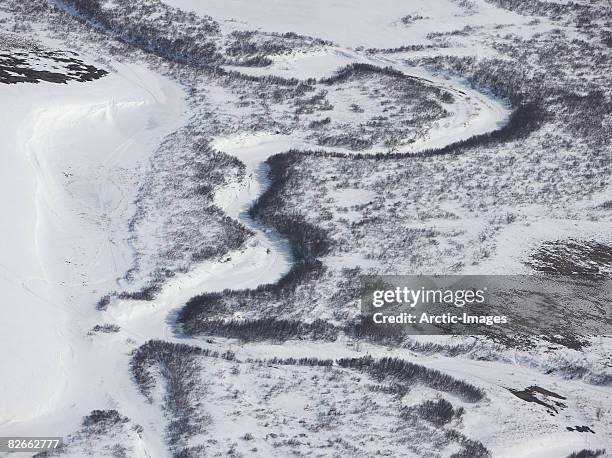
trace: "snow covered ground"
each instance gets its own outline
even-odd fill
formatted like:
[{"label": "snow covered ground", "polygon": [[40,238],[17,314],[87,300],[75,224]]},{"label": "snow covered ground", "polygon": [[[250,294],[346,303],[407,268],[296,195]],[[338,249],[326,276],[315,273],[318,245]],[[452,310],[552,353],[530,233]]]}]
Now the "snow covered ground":
[{"label": "snow covered ground", "polygon": [[[321,145],[306,129],[257,128],[245,125],[250,118],[285,117],[283,104],[235,94],[230,83],[202,70],[203,80],[188,80],[193,69],[158,50],[158,59],[171,61],[175,67],[156,70],[131,56],[107,59],[108,74],[92,81],[30,84],[0,84],[0,124],[3,128],[0,209],[6,223],[0,226],[0,287],[4,293],[0,321],[6,325],[0,336],[0,354],[5,368],[0,379],[0,431],[2,436],[60,435],[68,438],[68,456],[110,453],[116,435],[129,456],[169,456],[181,452],[180,447],[208,447],[185,453],[241,451],[247,456],[283,456],[283,452],[312,450],[292,422],[298,422],[304,405],[317,404],[309,421],[318,422],[335,410],[334,399],[343,398],[348,417],[316,436],[317,448],[336,441],[335,431],[346,432],[369,417],[359,414],[364,393],[398,388],[348,371],[291,367],[271,371],[267,358],[320,358],[398,357],[471,383],[487,394],[477,405],[453,398],[453,404],[466,408],[447,455],[480,440],[494,456],[561,457],[581,449],[611,448],[612,393],[608,385],[599,386],[553,374],[564,364],[587,371],[597,367],[610,342],[602,339],[592,359],[578,351],[562,350],[552,356],[497,348],[486,343],[470,354],[456,356],[357,342],[343,335],[334,342],[243,343],[218,337],[207,339],[182,333],[175,318],[187,301],[203,293],[254,289],[279,281],[295,263],[289,242],[273,229],[253,220],[247,210],[271,186],[266,159],[292,149],[372,154],[381,152],[381,143],[359,150]],[[395,153],[416,153],[445,146],[504,128],[510,120],[511,103],[484,89],[475,89],[467,80],[416,66],[404,53],[364,52],[364,48],[391,48],[409,45],[432,45],[431,33],[453,33],[467,26],[529,37],[554,29],[548,20],[526,28],[532,18],[499,8],[488,2],[440,0],[406,3],[384,0],[373,7],[371,2],[278,1],[163,0],[167,4],[219,20],[222,33],[255,29],[267,32],[292,32],[333,41],[336,45],[270,56],[271,66],[222,65],[224,69],[259,78],[277,76],[302,79],[331,77],[339,69],[354,63],[393,68],[406,76],[420,78],[425,88],[453,95],[443,106],[449,113],[424,127],[417,138],[399,145]],[[230,179],[222,185],[212,184],[214,205],[254,233],[239,249],[192,264],[186,271],[172,272],[150,302],[114,295],[102,311],[94,307],[99,298],[128,286],[126,275],[136,260],[133,237],[159,237],[156,226],[136,234],[130,227],[142,203],[143,184],[156,171],[151,162],[160,144],[178,129],[197,130],[196,117],[204,119],[203,131],[211,134],[210,147],[239,159],[244,166],[244,179]],[[609,227],[592,216],[538,219],[538,205],[525,208],[524,224],[499,228],[496,255],[464,269],[490,273],[525,272],[524,255],[542,241],[588,235],[591,239],[609,240]],[[233,355],[214,359],[184,359],[200,374],[197,378],[179,377],[182,361],[172,354],[154,355],[153,388],[147,401],[142,383],[135,380],[134,356],[152,339]],[[372,426],[379,439],[397,423],[400,409],[440,395],[440,391],[420,384],[398,398],[381,395]],[[328,87],[333,117],[351,125],[359,109],[375,113],[379,99],[356,86]],[[522,402],[511,390],[545,387],[564,397],[564,405],[554,415],[537,403]],[[325,203],[347,207],[371,204],[376,194],[364,187],[332,189]],[[186,411],[211,421],[210,428],[172,441],[172,431]],[[113,409],[127,418],[109,416],[106,433],[86,430],[97,409]],[[348,264],[375,262],[352,252],[323,261],[337,271]],[[281,431],[286,450],[269,443],[268,421]],[[423,457],[437,446],[416,435],[422,446],[409,452]],[[464,238],[474,237],[482,220],[461,217],[461,224],[471,225]],[[175,398],[179,385],[193,382],[184,405]],[[332,316],[323,303],[310,305],[315,318]],[[566,427],[592,425],[598,433],[568,433]],[[362,443],[355,456],[375,453],[376,445]],[[96,51],[77,55],[86,64],[97,61]],[[342,217],[357,223],[362,214],[354,209]],[[587,214],[593,203],[582,202],[576,206]],[[116,44],[112,31],[97,36]],[[92,330],[103,323],[111,328],[109,333]],[[308,197],[318,189],[306,189],[295,194]],[[330,388],[318,385],[318,376],[330,382]],[[290,383],[293,379],[303,381],[303,391]],[[448,55],[473,52],[455,48]],[[396,443],[388,453],[403,453]],[[177,197],[186,192],[177,181]],[[603,202],[609,195],[604,191],[596,197]],[[239,320],[248,309],[231,316]],[[214,131],[212,124],[228,124]],[[47,41],[54,48],[61,40]],[[481,55],[495,54],[489,47]],[[361,104],[350,113],[347,106]]]},{"label": "snow covered ground", "polygon": [[[160,293],[152,302],[143,304],[139,301],[120,301],[108,311],[122,327],[131,327],[130,320],[137,316],[143,328],[139,328],[138,334],[152,338],[169,338],[172,334],[172,324],[164,317],[171,311],[175,312],[192,297],[205,292],[221,291],[226,288],[235,289],[251,288],[276,282],[291,268],[291,256],[287,242],[272,230],[262,227],[248,215],[248,209],[269,185],[265,160],[272,155],[293,149],[312,149],[318,147],[297,135],[288,135],[269,133],[255,133],[216,138],[213,144],[214,148],[232,155],[241,160],[246,166],[246,179],[220,188],[215,195],[216,204],[228,215],[239,220],[256,233],[246,248],[230,255],[221,262],[205,262],[191,271],[169,280]],[[500,128],[506,122],[509,111],[503,102],[479,93],[455,80],[442,80],[422,71],[415,71],[416,75],[423,78],[431,78],[433,82],[453,91],[461,102],[451,119],[442,126],[431,129],[428,138],[410,145],[405,151],[416,152],[429,148],[439,148],[451,143]],[[360,153],[376,153],[378,149],[374,147]],[[341,148],[324,148],[333,151],[345,151]]]},{"label": "snow covered ground", "polygon": [[[344,2],[330,2],[323,0],[302,0],[283,4],[273,0],[266,0],[256,4],[247,0],[230,0],[221,4],[212,0],[167,0],[170,5],[212,16],[228,27],[239,27],[245,29],[259,28],[280,33],[291,32],[322,38],[347,47],[390,48],[411,44],[425,44],[429,42],[425,36],[433,31],[446,32],[460,29],[467,25],[494,23],[516,25],[527,21],[519,15],[504,11],[482,2],[463,2],[447,0],[415,1],[408,4],[394,0],[385,0],[377,3],[376,8],[367,0],[352,1],[349,9]],[[423,17],[406,26],[399,19],[411,14]]]},{"label": "snow covered ground", "polygon": [[163,136],[181,124],[185,111],[182,90],[178,85],[140,66],[115,63],[115,71],[106,77],[88,83],[8,85],[0,87],[0,121],[4,127],[2,147],[2,196],[0,203],[5,222],[2,226],[1,282],[4,295],[1,320],[7,325],[1,335],[2,358],[7,369],[2,376],[1,423],[6,434],[64,433],[66,424],[77,425],[83,412],[69,408],[88,399],[95,405],[95,397],[104,399],[105,393],[90,390],[102,381],[96,377],[113,377],[108,367],[97,366],[97,374],[84,370],[83,363],[93,364],[85,335],[98,320],[90,305],[100,293],[114,287],[131,263],[132,253],[127,241],[127,224],[134,210],[133,202],[141,179],[148,167],[148,157]]}]

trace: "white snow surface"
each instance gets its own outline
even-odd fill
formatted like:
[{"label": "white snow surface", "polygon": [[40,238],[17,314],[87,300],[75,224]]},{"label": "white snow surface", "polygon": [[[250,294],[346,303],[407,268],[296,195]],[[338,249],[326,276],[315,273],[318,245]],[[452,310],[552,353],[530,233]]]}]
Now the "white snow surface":
[{"label": "white snow surface", "polygon": [[[139,182],[147,168],[149,155],[164,136],[183,122],[185,110],[183,92],[177,84],[140,66],[114,63],[115,71],[100,79],[86,83],[1,85],[0,90],[0,122],[3,127],[0,209],[4,223],[0,227],[0,286],[3,296],[0,319],[6,326],[0,336],[0,352],[5,370],[0,381],[0,424],[4,434],[64,434],[78,425],[83,414],[82,405],[106,403],[104,384],[115,377],[115,371],[96,355],[91,361],[91,345],[84,336],[98,320],[92,307],[99,295],[116,288],[116,282],[130,265],[133,253],[127,242],[127,224],[134,211],[133,204]],[[108,354],[114,364],[123,350],[114,348]]]},{"label": "white snow surface", "polygon": [[[0,314],[6,330],[0,334],[0,356],[6,368],[0,382],[0,429],[3,435],[64,435],[78,429],[82,416],[93,409],[114,408],[144,427],[143,440],[147,447],[136,447],[140,456],[167,456],[160,413],[145,403],[132,382],[128,368],[131,350],[152,337],[201,345],[201,341],[174,336],[171,316],[187,299],[205,291],[246,288],[276,281],[290,268],[291,260],[286,242],[269,229],[257,227],[246,217],[246,209],[267,188],[265,158],[292,148],[321,149],[299,137],[269,133],[216,138],[214,147],[240,158],[247,166],[247,179],[219,190],[215,201],[230,216],[239,219],[257,233],[245,248],[220,261],[208,261],[168,282],[153,302],[118,301],[105,312],[96,312],[91,305],[102,295],[117,288],[117,280],[130,267],[133,254],[128,243],[127,224],[134,211],[133,203],[150,155],[164,136],[183,124],[187,114],[181,86],[141,66],[112,63],[117,71],[89,83],[0,85],[0,122],[3,127],[0,210],[5,222],[0,227],[0,284],[4,298]],[[300,33],[334,41],[345,48],[280,58],[269,68],[248,70],[253,73],[270,73],[296,77],[324,76],[353,61],[391,66],[410,75],[422,77],[453,92],[462,107],[407,151],[414,151],[441,146],[498,128],[508,120],[509,107],[502,101],[472,89],[465,82],[434,75],[405,65],[401,60],[368,58],[349,47],[390,47],[429,42],[425,36],[429,31],[452,31],[477,22],[519,24],[527,19],[480,2],[472,12],[449,0],[402,2],[394,0],[346,2],[315,0],[289,2],[233,0],[165,0],[169,4],[221,19],[237,19],[240,28]],[[541,372],[512,365],[434,356],[418,360],[461,378],[482,380],[482,385],[498,387],[537,384]],[[537,443],[496,439],[495,456],[557,456],[583,447],[599,445],[598,438],[589,444],[589,436],[582,436],[572,445],[551,434]],[[335,344],[302,343],[281,346],[250,345],[241,356],[358,356],[342,342]],[[567,394],[588,390],[588,395],[608,400],[611,391],[574,382],[558,382]],[[109,322],[121,325],[121,333],[93,341],[85,336],[96,323]],[[399,17],[416,12],[427,18],[407,26],[398,22]],[[496,405],[500,415],[518,418],[507,406]],[[367,348],[368,353],[379,356],[390,355],[385,349]],[[483,425],[469,425],[472,431],[482,428],[483,439],[492,433]],[[412,356],[406,351],[397,350],[397,356]]]},{"label": "white snow surface", "polygon": [[[463,2],[475,5],[471,8],[461,7],[462,2],[447,0],[421,0],[406,2],[398,0],[379,0],[374,4],[368,0],[355,0],[350,2],[322,0],[297,0],[289,2],[274,0],[262,0],[255,2],[248,0],[226,0],[222,2],[211,0],[164,0],[168,4],[204,15],[209,15],[221,22],[226,21],[225,26],[246,29],[260,29],[277,33],[293,32],[332,41],[340,46],[386,48],[414,44],[429,44],[426,35],[431,32],[448,32],[460,29],[467,25],[490,24],[519,24],[527,22],[526,18],[514,13],[499,9],[483,1]],[[410,14],[423,16],[407,26],[399,19]]]},{"label": "white snow surface", "polygon": [[[151,302],[123,300],[116,301],[103,313],[105,322],[112,322],[121,326],[120,335],[142,344],[149,339],[161,339],[199,346],[203,345],[201,340],[176,335],[173,324],[174,315],[187,300],[201,293],[220,291],[227,288],[235,289],[254,288],[262,284],[273,283],[289,270],[291,263],[288,244],[272,230],[258,226],[247,216],[247,210],[256,198],[264,192],[268,184],[265,160],[270,156],[293,148],[306,149],[322,149],[297,135],[287,135],[272,133],[243,134],[216,138],[212,147],[238,157],[246,165],[246,179],[219,189],[216,193],[215,202],[230,216],[238,219],[255,232],[253,239],[242,249],[229,255],[220,261],[214,260],[204,262],[191,271],[184,274],[178,274],[167,282],[158,296]],[[414,70],[417,76],[426,77],[434,84],[443,86],[459,98],[461,109],[448,121],[446,126],[432,129],[429,136],[409,146],[409,151],[441,146],[498,128],[506,122],[510,109],[501,101],[479,93],[457,80],[440,78]],[[161,424],[137,411],[126,411],[126,404],[121,404],[123,413],[138,423],[151,425],[154,431],[161,431]],[[391,64],[409,73],[411,69],[389,60],[386,65]],[[336,58],[344,61],[349,51],[334,54]],[[376,153],[378,148],[372,148],[364,153]],[[339,148],[324,149],[351,152]],[[360,61],[356,55],[353,61]]]},{"label": "white snow surface", "polygon": [[[209,261],[169,281],[153,303],[119,301],[103,314],[104,321],[119,324],[123,331],[105,341],[87,342],[83,337],[100,319],[100,313],[92,310],[94,300],[116,286],[117,279],[129,268],[132,253],[127,243],[127,223],[133,211],[132,205],[147,159],[161,137],[181,124],[185,109],[178,86],[138,66],[117,65],[118,72],[88,84],[8,86],[0,92],[5,109],[1,116],[13,135],[3,144],[9,159],[3,184],[19,193],[3,192],[2,207],[12,224],[4,227],[3,242],[12,242],[3,252],[11,255],[2,260],[3,279],[10,303],[21,306],[3,308],[6,318],[16,323],[13,332],[4,335],[3,350],[16,369],[3,381],[6,405],[1,408],[3,428],[8,434],[44,432],[62,434],[77,429],[82,413],[109,405],[145,428],[145,441],[157,457],[165,454],[162,423],[139,399],[128,372],[129,350],[151,338],[175,340],[170,316],[191,297],[205,291],[253,287],[278,280],[291,267],[288,245],[271,230],[257,227],[246,217],[246,209],[268,186],[264,162],[270,155],[293,148],[318,149],[300,137],[269,133],[218,138],[213,146],[238,157],[247,166],[247,179],[218,190],[216,202],[229,216],[240,219],[257,234],[244,250],[232,254],[223,262]],[[294,67],[285,60],[286,76],[323,76],[350,62],[367,62],[391,66],[406,73],[421,77],[452,92],[460,101],[451,118],[432,128],[428,136],[408,146],[407,152],[436,147],[499,128],[507,119],[510,109],[502,102],[472,89],[460,81],[433,76],[390,59],[375,61],[351,50],[336,48],[323,58],[324,65],[301,55]],[[41,339],[23,339],[32,333]],[[22,398],[24,390],[31,394],[26,401]]]}]

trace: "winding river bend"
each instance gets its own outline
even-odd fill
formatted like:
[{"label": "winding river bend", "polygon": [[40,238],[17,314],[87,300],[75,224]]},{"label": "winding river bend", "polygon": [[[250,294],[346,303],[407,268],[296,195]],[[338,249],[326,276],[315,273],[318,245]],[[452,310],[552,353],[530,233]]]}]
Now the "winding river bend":
[{"label": "winding river bend", "polygon": [[[89,266],[66,263],[62,251],[51,259],[44,253],[47,271],[68,272],[60,278],[29,278],[26,286],[32,290],[35,281],[42,299],[49,304],[49,319],[44,326],[54,330],[44,344],[60,356],[61,364],[57,365],[59,385],[53,389],[45,404],[38,404],[29,417],[15,418],[4,429],[8,434],[21,435],[36,433],[63,435],[78,429],[83,413],[111,406],[144,427],[143,440],[147,449],[143,456],[166,456],[168,452],[163,441],[165,425],[157,408],[145,402],[134,383],[129,370],[131,351],[152,338],[201,346],[204,342],[175,334],[175,313],[192,297],[201,293],[231,289],[254,288],[261,284],[274,283],[291,268],[292,262],[288,243],[273,230],[260,226],[248,216],[247,210],[269,185],[265,160],[272,155],[292,149],[322,149],[297,135],[263,134],[244,134],[214,139],[214,147],[240,159],[246,165],[246,179],[217,190],[216,203],[230,216],[239,220],[255,233],[245,246],[220,260],[204,262],[189,272],[172,278],[153,302],[119,300],[102,313],[84,308],[92,291],[83,286],[83,274]],[[178,88],[147,73],[140,73],[128,65],[122,72],[131,76],[130,85],[126,85],[125,76],[100,79],[95,108],[84,107],[86,115],[79,114],[80,124],[64,122],[61,138],[76,138],[83,122],[95,124],[99,133],[101,124],[111,129],[125,117],[139,120],[138,136],[120,137],[110,143],[110,134],[105,134],[105,142],[95,142],[101,151],[92,150],[91,159],[96,175],[73,189],[74,193],[66,196],[58,191],[63,183],[40,179],[50,173],[44,161],[33,185],[44,186],[45,208],[65,220],[65,215],[77,211],[71,206],[84,196],[91,200],[92,215],[100,214],[113,222],[112,231],[102,234],[92,242],[92,233],[75,223],[69,226],[75,235],[68,239],[63,232],[55,234],[72,247],[88,246],[95,252],[114,253],[113,249],[103,250],[119,229],[115,229],[123,220],[105,210],[118,208],[125,217],[130,209],[124,193],[104,185],[109,163],[97,164],[104,154],[111,154],[111,160],[128,159],[128,155],[120,154],[127,148],[142,144],[144,157],[149,144],[148,120],[154,111],[160,131],[175,129],[182,110]],[[309,73],[321,78],[348,64],[362,62],[380,66],[389,66],[452,92],[458,102],[456,113],[441,126],[431,130],[429,136],[411,145],[409,152],[441,147],[477,135],[501,128],[508,120],[509,108],[494,98],[478,92],[459,80],[443,78],[406,65],[400,61],[363,55],[348,49],[335,48],[332,55],[324,57],[325,65],[315,56],[300,55],[293,64],[296,74]],[[114,270],[130,263],[120,262],[127,253],[117,248],[118,255],[105,262],[93,255],[86,258],[97,261],[89,277],[111,281],[116,277]],[[40,125],[35,136],[27,129],[16,150],[31,151],[40,139],[41,151],[59,128],[50,124],[46,130]],[[121,332],[95,340],[83,336],[98,322],[118,325]],[[126,103],[115,104],[118,87],[125,90]],[[60,99],[58,106],[74,107],[75,101]],[[268,69],[258,69],[274,74],[280,71],[275,65]],[[98,231],[101,226],[97,219],[89,224]],[[81,135],[84,144],[91,143],[91,138]],[[91,186],[92,180],[101,183],[99,189]],[[49,195],[59,197],[49,204]],[[66,213],[60,212],[66,203]],[[141,94],[133,88],[143,89]]]},{"label": "winding river bend", "polygon": [[[244,249],[231,253],[221,261],[203,263],[190,272],[171,279],[152,303],[120,302],[108,310],[109,320],[118,324],[141,344],[150,339],[160,339],[203,347],[203,341],[177,334],[175,323],[177,311],[191,298],[201,293],[235,289],[253,288],[278,281],[291,268],[292,260],[288,243],[272,229],[263,227],[249,216],[248,210],[255,201],[270,185],[265,162],[269,156],[292,149],[322,149],[296,136],[271,133],[241,134],[230,137],[215,138],[213,147],[239,158],[246,165],[246,178],[217,190],[215,202],[231,217],[238,220],[255,233]],[[477,91],[462,81],[440,77],[393,60],[366,57],[349,50],[337,51],[326,72],[317,76],[323,77],[348,64],[355,62],[364,62],[382,66],[390,66],[406,74],[425,80],[429,84],[447,89],[461,102],[460,108],[443,128],[433,129],[427,137],[411,145],[408,152],[415,152],[444,146],[501,128],[509,121],[510,109],[504,102]],[[123,402],[132,404],[123,409],[134,417],[135,421],[150,424],[161,436],[164,426],[133,404],[133,397],[125,396]],[[127,390],[131,381],[126,366],[122,389]],[[285,348],[293,356],[305,356],[295,353],[296,349]],[[374,153],[380,150],[375,147],[365,152]],[[347,150],[335,148],[333,150],[351,153]],[[336,352],[343,352],[341,347]]]},{"label": "winding river bend", "polygon": [[[137,334],[153,338],[173,339],[179,337],[174,335],[174,315],[179,308],[192,297],[202,293],[232,289],[255,288],[260,285],[274,283],[290,270],[292,261],[288,243],[272,229],[261,226],[248,215],[248,209],[270,185],[265,160],[272,155],[294,149],[304,150],[323,149],[348,153],[353,152],[344,148],[324,148],[308,142],[296,135],[285,135],[273,133],[258,133],[216,138],[213,142],[213,147],[236,157],[246,165],[246,178],[217,190],[215,202],[227,215],[238,220],[255,233],[244,249],[232,253],[220,261],[206,261],[190,272],[171,279],[153,302],[143,307],[141,303],[130,301],[120,302],[108,312],[123,326],[134,329]],[[400,152],[417,153],[424,150],[440,148],[471,137],[491,132],[501,128],[508,123],[511,108],[503,101],[476,90],[464,81],[432,74],[423,69],[407,65],[400,60],[367,56],[348,49],[335,49],[333,59],[325,58],[326,68],[321,66],[319,62],[305,61],[315,66],[319,78],[328,76],[343,66],[353,63],[367,63],[379,66],[391,67],[409,76],[417,78],[429,85],[439,87],[451,92],[460,103],[450,119],[445,120],[444,125],[432,128],[426,137],[412,143]],[[275,74],[276,68],[255,69],[258,74]],[[379,153],[380,147],[375,146],[359,153]],[[298,61],[296,72],[309,74]],[[197,339],[189,339],[192,343],[197,344]],[[138,311],[145,308],[146,312]],[[297,76],[292,74],[282,76]]]}]

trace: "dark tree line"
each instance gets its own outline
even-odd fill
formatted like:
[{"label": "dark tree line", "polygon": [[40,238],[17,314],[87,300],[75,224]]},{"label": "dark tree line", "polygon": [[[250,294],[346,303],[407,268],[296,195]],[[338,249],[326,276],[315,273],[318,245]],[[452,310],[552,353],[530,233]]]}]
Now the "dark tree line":
[{"label": "dark tree line", "polygon": [[217,318],[191,320],[182,324],[186,331],[192,334],[202,334],[239,339],[246,342],[253,342],[270,340],[276,342],[282,342],[294,339],[309,339],[317,341],[325,340],[332,341],[338,337],[340,329],[324,320],[315,320],[311,323],[294,320],[279,319],[268,317],[263,318],[240,320]]},{"label": "dark tree line", "polygon": [[416,416],[429,422],[437,427],[441,427],[449,423],[456,418],[461,418],[465,411],[466,410],[462,407],[455,409],[451,403],[443,398],[436,400],[427,400],[416,406],[407,407],[403,407],[399,416],[405,420],[412,421]]},{"label": "dark tree line", "polygon": [[[147,2],[119,0],[113,8],[104,8],[99,0],[66,0],[67,4],[75,9],[78,14],[77,18],[110,33],[119,40],[175,62],[198,64],[208,64],[223,60],[213,39],[221,34],[218,23],[209,17],[202,17],[165,5],[158,1]],[[162,11],[166,20],[151,20],[146,17],[154,11]]]},{"label": "dark tree line", "polygon": [[264,303],[269,300],[290,297],[300,284],[319,278],[325,272],[321,261],[309,259],[300,261],[294,264],[289,272],[276,283],[259,285],[256,289],[232,290],[227,289],[222,292],[205,293],[191,298],[177,314],[177,322],[181,327],[182,331],[190,335],[202,334],[221,335],[249,340],[253,338],[261,340],[253,331],[267,325],[269,329],[264,330],[261,335],[275,336],[276,340],[286,340],[293,337],[311,335],[313,331],[319,331],[321,323],[304,332],[309,326],[289,320],[277,320],[270,318],[253,319],[246,321],[233,321],[227,317],[235,310],[251,310],[253,305]]},{"label": "dark tree line", "polygon": [[359,358],[344,358],[336,361],[339,366],[365,372],[372,376],[379,381],[393,382],[407,384],[420,383],[437,390],[451,393],[469,402],[476,402],[482,400],[485,395],[483,390],[475,386],[434,369],[408,362],[398,358],[387,357],[377,360],[370,356]]}]

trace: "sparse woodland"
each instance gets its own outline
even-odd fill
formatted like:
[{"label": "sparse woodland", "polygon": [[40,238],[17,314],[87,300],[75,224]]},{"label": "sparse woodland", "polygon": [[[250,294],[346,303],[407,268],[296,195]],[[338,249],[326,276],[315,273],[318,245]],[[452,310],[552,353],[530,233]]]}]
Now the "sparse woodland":
[{"label": "sparse woodland", "polygon": [[[504,273],[507,253],[522,252],[519,267],[529,273],[580,273],[606,279],[612,275],[612,198],[610,194],[612,125],[612,31],[610,6],[602,2],[574,2],[487,0],[487,4],[522,16],[529,34],[507,33],[504,25],[463,27],[451,32],[430,32],[428,44],[362,50],[364,56],[381,56],[467,81],[477,90],[503,100],[512,108],[508,123],[491,132],[414,153],[407,149],[450,121],[462,105],[459,96],[425,79],[411,76],[391,66],[355,63],[338,68],[332,76],[305,79],[247,72],[273,66],[277,59],[301,53],[332,52],[338,46],[322,38],[252,29],[228,31],[216,18],[186,12],[157,0],[65,0],[56,2],[7,0],[0,8],[15,18],[7,35],[41,25],[77,48],[96,42],[102,54],[159,68],[185,87],[191,117],[155,149],[128,229],[135,260],[114,291],[103,291],[96,307],[103,314],[121,301],[154,302],[167,283],[206,262],[223,261],[245,251],[256,235],[247,223],[228,217],[215,199],[220,189],[248,180],[245,163],[214,146],[215,137],[269,133],[292,136],[311,147],[271,153],[265,164],[269,185],[248,211],[249,220],[288,242],[293,267],[275,283],[195,294],[168,317],[174,335],[139,343],[131,350],[129,370],[141,402],[158,409],[169,451],[175,457],[218,456],[450,456],[455,458],[495,456],[483,438],[485,426],[475,418],[508,414],[508,431],[530,432],[517,418],[527,410],[507,413],[510,386],[498,379],[470,378],[469,370],[450,362],[457,376],[445,373],[437,358],[463,358],[480,363],[523,365],[555,380],[573,380],[607,389],[612,385],[609,355],[590,340],[527,337],[419,342],[399,331],[381,330],[362,322],[358,307],[360,274],[429,274]],[[135,425],[123,412],[103,407],[85,414],[81,428],[70,435],[59,455],[78,456],[94,445],[101,456],[132,456],[146,425]],[[591,235],[547,238],[537,231],[541,224],[572,226],[587,222],[607,230],[607,238]],[[134,338],[114,323],[93,326],[90,339]],[[430,18],[408,11],[397,19],[397,27],[410,27]],[[477,13],[479,2],[457,1],[466,16]],[[605,451],[584,449],[571,457],[604,456]],[[0,79],[5,66],[16,64],[1,52]],[[463,52],[473,47],[483,47],[482,55]],[[77,69],[92,72],[105,61],[93,65]],[[604,424],[589,410],[594,424]]]}]

